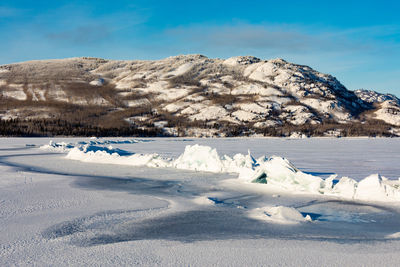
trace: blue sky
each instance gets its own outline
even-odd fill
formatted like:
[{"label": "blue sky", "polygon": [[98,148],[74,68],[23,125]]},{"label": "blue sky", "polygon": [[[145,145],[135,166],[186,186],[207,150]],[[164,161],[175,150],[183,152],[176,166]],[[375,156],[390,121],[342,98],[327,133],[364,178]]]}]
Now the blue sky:
[{"label": "blue sky", "polygon": [[267,1],[207,1],[165,1],[161,0],[133,1],[121,0],[105,1],[101,0],[93,1],[49,1],[1,0],[0,5],[0,64],[4,64],[35,59],[41,59],[89,56],[113,59],[157,59],[180,54],[203,54],[209,57],[226,58],[239,55],[252,55],[265,59],[280,57],[292,62],[311,66],[315,69],[335,76],[351,90],[363,88],[400,95],[400,3],[396,1],[340,1]]}]

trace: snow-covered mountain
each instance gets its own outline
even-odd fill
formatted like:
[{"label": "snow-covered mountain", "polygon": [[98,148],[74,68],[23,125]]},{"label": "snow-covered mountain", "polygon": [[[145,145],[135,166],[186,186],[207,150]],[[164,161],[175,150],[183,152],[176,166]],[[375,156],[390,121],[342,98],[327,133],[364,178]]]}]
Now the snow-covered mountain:
[{"label": "snow-covered mountain", "polygon": [[356,90],[355,93],[362,100],[372,104],[375,106],[372,116],[373,118],[385,121],[385,122],[393,125],[400,126],[400,100],[395,96],[391,94],[384,94],[378,93],[374,91],[368,90]]},{"label": "snow-covered mountain", "polygon": [[80,58],[34,61],[0,66],[0,116],[3,121],[13,119],[35,121],[64,121],[77,127],[87,125],[113,129],[120,127],[143,130],[156,129],[166,134],[192,136],[215,135],[221,136],[246,134],[285,135],[304,133],[309,135],[340,134],[344,132],[357,136],[362,133],[349,130],[350,125],[358,124],[370,129],[379,124],[379,133],[396,133],[396,126],[400,126],[400,103],[397,97],[364,90],[349,91],[335,78],[330,75],[318,72],[307,66],[293,64],[281,59],[263,60],[249,56],[234,57],[227,59],[211,59],[201,55],[182,55],[155,61],[130,61],[108,60],[96,58]]}]

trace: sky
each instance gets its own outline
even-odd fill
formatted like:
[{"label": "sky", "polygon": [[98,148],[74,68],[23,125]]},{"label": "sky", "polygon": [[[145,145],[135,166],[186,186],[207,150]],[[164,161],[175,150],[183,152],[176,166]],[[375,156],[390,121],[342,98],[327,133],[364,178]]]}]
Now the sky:
[{"label": "sky", "polygon": [[353,90],[362,88],[400,95],[400,1],[354,1],[350,0],[322,1],[279,1],[275,0],[253,1],[218,0],[184,1],[145,0],[141,1],[115,0],[78,1],[50,0],[37,1],[17,0],[0,0],[0,64],[5,64],[30,60],[88,56],[110,59],[158,59],[181,54],[202,54],[211,58],[227,58],[240,55],[252,55],[263,59],[280,58],[298,64],[307,65],[321,72],[331,74],[340,80],[348,89]]}]

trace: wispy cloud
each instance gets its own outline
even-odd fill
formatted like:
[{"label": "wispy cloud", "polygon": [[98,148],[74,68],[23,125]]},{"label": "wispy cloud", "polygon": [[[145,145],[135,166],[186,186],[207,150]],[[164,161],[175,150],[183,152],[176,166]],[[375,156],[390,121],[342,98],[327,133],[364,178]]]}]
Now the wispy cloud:
[{"label": "wispy cloud", "polygon": [[293,31],[279,31],[256,25],[241,25],[237,26],[215,26],[205,27],[201,26],[181,27],[167,30],[166,35],[173,38],[180,39],[181,41],[214,47],[237,48],[241,48],[245,47],[251,49],[273,49],[296,51],[302,51],[310,49],[309,44],[315,42],[314,38],[305,34]]},{"label": "wispy cloud", "polygon": [[51,33],[46,36],[48,39],[56,41],[67,42],[77,44],[88,44],[101,41],[107,39],[111,34],[110,29],[105,25],[91,25],[89,26],[80,26],[71,30]]},{"label": "wispy cloud", "polygon": [[18,9],[5,6],[0,6],[0,18],[5,18],[14,17],[19,15],[24,12],[23,11],[22,9]]},{"label": "wispy cloud", "polygon": [[[259,50],[294,54],[324,52],[350,52],[355,51],[359,52],[373,49],[377,39],[370,35],[382,35],[382,28],[378,29],[376,27],[345,30],[333,30],[335,29],[324,30],[319,27],[300,27],[297,25],[268,25],[238,24],[236,25],[194,25],[174,28],[164,31],[167,37],[201,47],[206,47],[210,49],[238,49]],[[395,27],[389,27],[386,36],[400,34],[400,29]]]},{"label": "wispy cloud", "polygon": [[[87,7],[80,5],[78,8],[73,5],[67,5],[54,10],[48,14],[41,14],[35,20],[37,32],[41,34],[50,42],[59,42],[76,45],[86,45],[104,41],[110,41],[115,34],[127,31],[136,26],[143,23],[147,20],[146,14],[140,12],[133,7],[122,11],[119,10],[114,12],[111,9],[110,12],[99,14],[93,11],[91,7]],[[46,21],[54,21],[53,25],[47,25]]]}]

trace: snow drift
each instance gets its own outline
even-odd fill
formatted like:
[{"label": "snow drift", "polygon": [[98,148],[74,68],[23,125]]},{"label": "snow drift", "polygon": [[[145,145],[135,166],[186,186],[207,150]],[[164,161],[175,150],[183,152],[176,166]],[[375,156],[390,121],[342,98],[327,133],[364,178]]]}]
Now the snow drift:
[{"label": "snow drift", "polygon": [[208,146],[195,145],[191,146],[186,146],[184,153],[180,155],[177,159],[168,158],[164,158],[157,154],[136,154],[110,147],[102,147],[89,144],[85,144],[71,149],[67,155],[68,159],[99,163],[168,168],[172,168],[197,171],[205,171],[219,173],[235,173],[239,174],[238,179],[244,182],[259,183],[268,188],[290,193],[296,193],[313,194],[334,196],[345,199],[363,200],[370,201],[400,201],[400,181],[396,181],[390,180],[378,174],[371,175],[358,182],[356,180],[346,177],[339,179],[334,176],[325,179],[302,172],[286,159],[281,157],[276,156],[268,157],[264,156],[257,159],[251,156],[250,151],[247,155],[237,154],[232,157],[226,156],[220,157],[216,150]]}]

